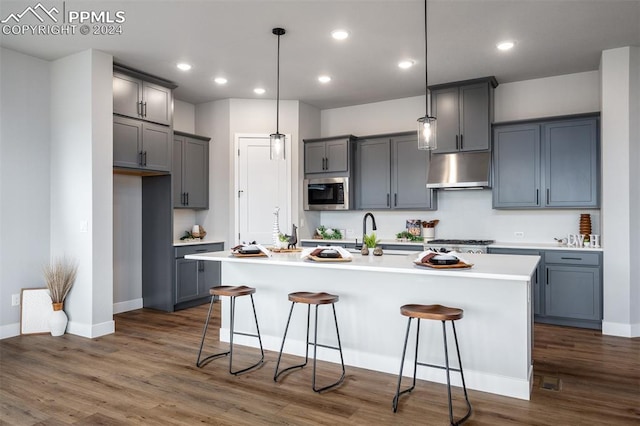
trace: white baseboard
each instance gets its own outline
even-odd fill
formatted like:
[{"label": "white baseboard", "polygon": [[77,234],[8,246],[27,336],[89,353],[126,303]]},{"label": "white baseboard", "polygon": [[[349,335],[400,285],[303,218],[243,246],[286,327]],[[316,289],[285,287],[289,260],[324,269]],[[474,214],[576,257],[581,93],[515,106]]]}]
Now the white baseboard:
[{"label": "white baseboard", "polygon": [[640,324],[634,324],[618,323],[603,321],[602,326],[602,333],[606,335],[631,338],[640,337]]},{"label": "white baseboard", "polygon": [[113,306],[113,314],[117,314],[143,308],[143,298],[138,298],[140,299],[135,299],[122,302],[114,303]]},{"label": "white baseboard", "polygon": [[111,320],[102,323],[89,325],[75,322],[69,321],[66,332],[72,334],[88,338],[95,338],[114,333],[115,331],[115,321]]},{"label": "white baseboard", "polygon": [[2,326],[0,326],[0,340],[13,337],[20,335],[20,323],[18,322],[19,323],[14,323]]}]

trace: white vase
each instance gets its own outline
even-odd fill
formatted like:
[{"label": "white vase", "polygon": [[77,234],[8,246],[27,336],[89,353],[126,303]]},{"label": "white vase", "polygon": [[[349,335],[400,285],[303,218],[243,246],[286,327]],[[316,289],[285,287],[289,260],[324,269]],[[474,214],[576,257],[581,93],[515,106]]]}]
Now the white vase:
[{"label": "white vase", "polygon": [[68,317],[62,308],[63,304],[61,303],[53,303],[54,310],[49,317],[48,322],[50,330],[52,336],[62,336],[65,332],[68,321]]}]

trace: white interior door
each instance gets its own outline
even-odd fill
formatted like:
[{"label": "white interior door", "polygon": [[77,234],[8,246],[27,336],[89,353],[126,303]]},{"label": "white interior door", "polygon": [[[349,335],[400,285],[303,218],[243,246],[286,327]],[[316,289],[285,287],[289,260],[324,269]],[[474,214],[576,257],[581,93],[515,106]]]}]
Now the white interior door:
[{"label": "white interior door", "polygon": [[[286,155],[286,161],[275,161],[270,159],[269,136],[263,135],[237,135],[236,142],[238,155],[236,168],[237,174],[236,186],[237,202],[237,215],[236,226],[239,243],[255,241],[265,245],[272,245],[272,239],[274,220],[274,209],[279,206],[279,223],[281,232],[288,234],[291,232],[291,204],[290,155]],[[290,138],[287,134],[285,145],[285,153],[290,154]]]}]

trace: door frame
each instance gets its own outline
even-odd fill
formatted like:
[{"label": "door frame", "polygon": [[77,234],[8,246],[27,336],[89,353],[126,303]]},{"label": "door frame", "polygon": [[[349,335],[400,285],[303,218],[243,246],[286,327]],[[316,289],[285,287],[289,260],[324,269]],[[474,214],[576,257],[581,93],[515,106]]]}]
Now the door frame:
[{"label": "door frame", "polygon": [[[239,190],[239,161],[240,139],[246,138],[267,139],[271,138],[269,134],[255,133],[234,133],[234,140],[233,154],[234,158],[234,190],[233,194],[234,202],[234,228],[233,239],[235,242],[230,244],[232,247],[241,242],[237,240],[240,230],[240,213],[238,192]],[[285,162],[287,181],[287,206],[289,219],[293,224],[292,193],[292,166],[291,133],[285,134]],[[279,206],[281,210],[284,208]]]}]

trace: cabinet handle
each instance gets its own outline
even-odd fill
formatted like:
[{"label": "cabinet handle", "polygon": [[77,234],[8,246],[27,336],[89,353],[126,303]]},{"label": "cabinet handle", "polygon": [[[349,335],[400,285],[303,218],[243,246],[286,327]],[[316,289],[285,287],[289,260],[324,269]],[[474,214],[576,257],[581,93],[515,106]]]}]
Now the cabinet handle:
[{"label": "cabinet handle", "polygon": [[561,257],[562,260],[574,260],[581,261],[582,259],[583,258],[575,257]]},{"label": "cabinet handle", "polygon": [[546,285],[549,285],[549,270],[547,267],[546,272]]},{"label": "cabinet handle", "polygon": [[143,153],[141,150],[138,155],[139,157],[138,164],[141,166],[143,166]]},{"label": "cabinet handle", "polygon": [[143,162],[143,166],[147,166],[147,153],[148,152],[144,151],[143,156],[144,160]]},{"label": "cabinet handle", "polygon": [[325,158],[325,170],[328,170],[328,158]]},{"label": "cabinet handle", "polygon": [[536,189],[536,205],[539,205],[539,189]]},{"label": "cabinet handle", "polygon": [[198,272],[203,272],[204,270],[204,266],[203,268],[204,264],[203,266],[204,261],[197,260],[199,261],[197,261],[198,263]]},{"label": "cabinet handle", "polygon": [[147,115],[147,102],[144,102],[143,105],[143,116],[146,117]]},{"label": "cabinet handle", "polygon": [[463,148],[463,136],[464,135],[460,134],[460,150],[464,149]]},{"label": "cabinet handle", "polygon": [[186,205],[186,192],[183,192],[181,195],[181,203],[182,205]]},{"label": "cabinet handle", "polygon": [[397,193],[394,193],[394,206],[397,206]]},{"label": "cabinet handle", "polygon": [[136,103],[137,110],[137,114],[140,116],[142,116],[143,115],[142,110],[142,101]]},{"label": "cabinet handle", "polygon": [[386,204],[388,208],[390,205],[390,195],[391,194],[387,193],[387,200]]},{"label": "cabinet handle", "polygon": [[200,253],[204,252],[207,252],[207,250],[205,249],[198,249],[195,251]]},{"label": "cabinet handle", "polygon": [[459,136],[457,135],[455,136],[456,142],[455,141],[456,145],[456,150],[460,149],[459,148]]},{"label": "cabinet handle", "polygon": [[546,190],[546,202],[547,206],[549,204],[550,196],[550,191],[548,187]]},{"label": "cabinet handle", "polygon": [[188,207],[189,203],[189,193],[187,192],[185,193],[186,197],[186,204]]}]

